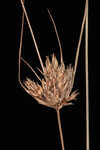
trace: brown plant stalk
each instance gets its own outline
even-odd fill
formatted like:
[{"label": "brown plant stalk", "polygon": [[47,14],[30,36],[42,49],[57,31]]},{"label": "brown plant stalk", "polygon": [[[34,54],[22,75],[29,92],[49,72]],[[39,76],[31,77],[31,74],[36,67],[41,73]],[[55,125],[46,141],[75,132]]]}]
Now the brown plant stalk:
[{"label": "brown plant stalk", "polygon": [[[59,127],[62,150],[64,150],[64,143],[62,130],[61,126],[60,115],[60,109],[65,106],[71,105],[73,100],[76,100],[78,93],[77,91],[72,92],[73,85],[78,62],[79,51],[83,33],[86,17],[87,4],[85,7],[85,10],[82,24],[79,41],[77,51],[76,53],[75,66],[73,67],[70,65],[66,67],[64,64],[62,50],[61,43],[58,34],[56,26],[53,18],[49,10],[48,11],[50,17],[53,24],[54,28],[56,34],[60,49],[61,61],[59,65],[57,58],[53,53],[52,58],[51,62],[49,58],[50,57],[46,57],[45,65],[43,64],[39,51],[34,35],[29,19],[29,18],[24,5],[24,0],[20,0],[23,9],[22,24],[21,35],[20,39],[19,58],[19,71],[18,76],[19,82],[21,85],[29,95],[31,95],[35,100],[36,98],[37,102],[48,107],[50,107],[56,110],[57,114],[58,123]],[[43,76],[42,80],[33,69],[27,62],[26,60],[25,60],[21,57],[22,41],[24,25],[24,15],[25,15],[30,31],[33,41],[35,45],[36,51],[38,55],[39,60],[42,68],[42,70],[39,69]],[[20,75],[20,69],[21,60],[27,65],[36,76],[39,80],[41,83],[41,85],[37,83],[36,83],[30,79],[27,78],[24,82],[24,83],[21,82]]]},{"label": "brown plant stalk", "polygon": [[87,1],[87,14],[86,18],[85,31],[85,67],[86,81],[86,150],[89,150],[90,148],[90,144],[89,129],[89,86],[88,71],[88,6],[89,8],[88,4],[88,0]]}]

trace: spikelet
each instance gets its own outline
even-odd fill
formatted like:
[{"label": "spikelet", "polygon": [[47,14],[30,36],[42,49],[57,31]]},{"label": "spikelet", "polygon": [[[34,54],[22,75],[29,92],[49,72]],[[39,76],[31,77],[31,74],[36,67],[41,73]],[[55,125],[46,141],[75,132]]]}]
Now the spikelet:
[{"label": "spikelet", "polygon": [[71,94],[72,89],[73,85],[73,67],[70,65],[65,68],[64,62],[59,65],[57,59],[55,55],[53,53],[52,57],[52,61],[50,61],[49,57],[46,57],[46,60],[43,74],[44,78],[41,81],[41,85],[30,80],[31,79],[26,79],[26,81],[24,83],[26,87],[27,90],[26,91],[39,102],[39,103],[44,105],[50,107],[57,109],[57,108],[59,109],[63,107],[65,104],[65,106],[71,104],[72,104],[72,100],[76,99],[77,94],[78,95],[77,91],[76,91]]}]

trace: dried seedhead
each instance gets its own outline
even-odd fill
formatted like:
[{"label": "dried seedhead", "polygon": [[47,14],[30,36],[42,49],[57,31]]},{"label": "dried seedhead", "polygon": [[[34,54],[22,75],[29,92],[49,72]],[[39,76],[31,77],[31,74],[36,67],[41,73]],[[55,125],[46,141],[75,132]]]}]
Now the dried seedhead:
[{"label": "dried seedhead", "polygon": [[[54,28],[57,38],[60,50],[61,61],[59,64],[55,55],[53,53],[52,57],[52,61],[50,61],[49,57],[46,57],[45,67],[44,65],[41,58],[39,51],[30,22],[24,5],[24,0],[20,0],[23,10],[22,24],[21,35],[19,53],[19,71],[18,76],[19,82],[24,89],[29,94],[35,99],[37,100],[37,102],[43,105],[56,109],[58,121],[59,128],[61,141],[62,149],[62,150],[66,149],[64,147],[64,143],[61,125],[60,116],[60,112],[59,110],[64,106],[72,104],[72,100],[75,100],[78,94],[78,92],[76,91],[72,92],[73,85],[74,83],[75,75],[77,67],[79,54],[80,46],[82,38],[84,28],[87,12],[87,2],[89,1],[86,1],[85,10],[82,24],[81,29],[80,36],[76,53],[75,64],[73,68],[71,65],[65,67],[63,59],[62,48],[61,44],[56,27],[54,20],[49,10],[48,11],[50,18],[53,24]],[[25,15],[30,31],[36,50],[42,69],[42,71],[40,70],[43,76],[43,77],[41,80],[40,78],[30,65],[21,57],[22,45],[23,32],[24,24],[24,15]],[[24,82],[24,85],[21,81],[20,74],[20,68],[21,60],[28,66],[37,77],[40,80],[41,84],[35,82],[30,79],[27,78]]]},{"label": "dried seedhead", "polygon": [[29,79],[28,79],[23,83],[25,84],[27,93],[29,94],[41,104],[43,104],[43,105],[57,109],[59,109],[66,105],[72,104],[72,102],[71,101],[76,99],[76,96],[79,94],[75,91],[72,93],[71,93],[73,85],[73,78],[74,76],[73,71],[73,67],[70,65],[65,68],[64,62],[59,65],[57,59],[55,55],[53,53],[52,58],[52,59],[51,63],[49,57],[46,58],[46,60],[43,75],[43,79],[41,81],[41,85],[40,85]]},{"label": "dried seedhead", "polygon": [[[54,28],[57,38],[60,50],[61,61],[60,64],[58,62],[55,55],[53,53],[52,57],[52,61],[50,61],[49,57],[46,58],[45,67],[43,64],[39,51],[37,43],[35,39],[34,35],[29,19],[24,5],[24,1],[22,0],[20,0],[22,5],[23,11],[22,28],[21,35],[21,39],[19,53],[19,73],[18,78],[19,76],[19,81],[21,85],[27,92],[28,93],[41,104],[43,104],[43,105],[57,109],[61,109],[64,106],[72,104],[72,100],[75,100],[77,95],[78,95],[77,91],[72,92],[75,76],[76,71],[78,62],[79,51],[83,33],[86,16],[87,8],[87,4],[85,7],[84,17],[83,19],[80,36],[76,54],[75,63],[74,67],[73,67],[70,65],[66,67],[65,67],[63,59],[62,48],[61,44],[57,30],[56,25],[52,16],[49,10],[47,8],[49,15],[49,16],[53,24]],[[40,69],[40,71],[43,75],[43,79],[41,80],[40,78],[33,69],[21,56],[22,40],[23,34],[24,18],[24,14],[25,16],[27,21],[32,37],[40,63],[42,68],[42,72]],[[23,85],[22,81],[21,83],[20,74],[20,63],[21,59],[29,67],[41,82],[41,85],[27,78]]]}]

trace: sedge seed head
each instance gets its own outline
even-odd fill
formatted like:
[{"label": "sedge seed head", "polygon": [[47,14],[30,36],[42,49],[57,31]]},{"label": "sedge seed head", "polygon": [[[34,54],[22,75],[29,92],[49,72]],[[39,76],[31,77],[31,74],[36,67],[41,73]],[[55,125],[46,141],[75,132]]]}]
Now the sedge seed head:
[{"label": "sedge seed head", "polygon": [[66,105],[72,104],[72,100],[76,99],[76,97],[78,94],[75,90],[72,94],[71,92],[73,87],[73,75],[74,77],[73,71],[73,67],[70,65],[66,67],[65,67],[64,63],[58,64],[58,61],[55,55],[53,53],[52,58],[51,62],[48,56],[47,58],[46,56],[46,60],[43,75],[43,79],[41,81],[41,85],[27,78],[25,82],[24,83],[26,87],[26,90],[28,93],[29,94],[41,104],[43,104],[43,105],[57,109],[59,109]]}]

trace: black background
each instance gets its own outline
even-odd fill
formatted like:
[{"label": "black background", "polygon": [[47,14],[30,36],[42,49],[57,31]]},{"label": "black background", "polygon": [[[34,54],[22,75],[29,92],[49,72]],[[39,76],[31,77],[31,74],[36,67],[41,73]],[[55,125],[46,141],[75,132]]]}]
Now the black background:
[{"label": "black background", "polygon": [[[81,25],[83,17],[85,4],[83,0],[80,0],[72,2],[71,1],[66,3],[62,2],[56,5],[56,7],[42,7],[40,8],[34,5],[34,1],[30,1],[26,0],[25,4],[34,33],[40,52],[43,62],[45,62],[45,57],[53,53],[57,54],[56,55],[59,61],[60,59],[59,48],[55,33],[51,22],[48,14],[46,8],[50,8],[49,9],[56,23],[62,46],[65,65],[71,64],[74,65],[76,51],[80,33]],[[40,105],[30,96],[22,89],[18,82],[17,73],[18,75],[18,51],[20,38],[21,24],[22,10],[20,2],[17,2],[16,5],[16,72],[15,76],[16,80],[16,87],[15,98],[17,109],[18,118],[17,127],[19,137],[17,145],[21,144],[29,149],[35,149],[33,150],[42,149],[49,149],[53,150],[57,149],[61,149],[60,139],[59,134],[57,121],[56,114],[55,110],[53,110],[44,106]],[[79,60],[76,75],[75,82],[73,90],[79,89],[80,94],[77,98],[77,100],[73,106],[65,107],[61,110],[61,117],[63,133],[65,145],[65,149],[71,150],[75,149],[80,150],[84,150],[86,145],[85,138],[85,60],[85,36],[83,35],[80,51]],[[94,1],[89,2],[89,89],[90,113],[90,150],[94,150],[96,146],[96,136],[95,115],[96,93],[95,89],[96,81],[95,77],[96,73],[96,63],[94,63],[95,56],[94,52],[96,40],[96,9]],[[24,32],[23,44],[22,51],[22,55],[27,62],[29,62],[36,72],[40,75],[36,68],[37,67],[41,68],[40,65],[31,36],[26,20],[25,19]],[[27,76],[37,81],[36,77],[32,73],[25,64],[21,63],[21,76],[22,82]]]}]

